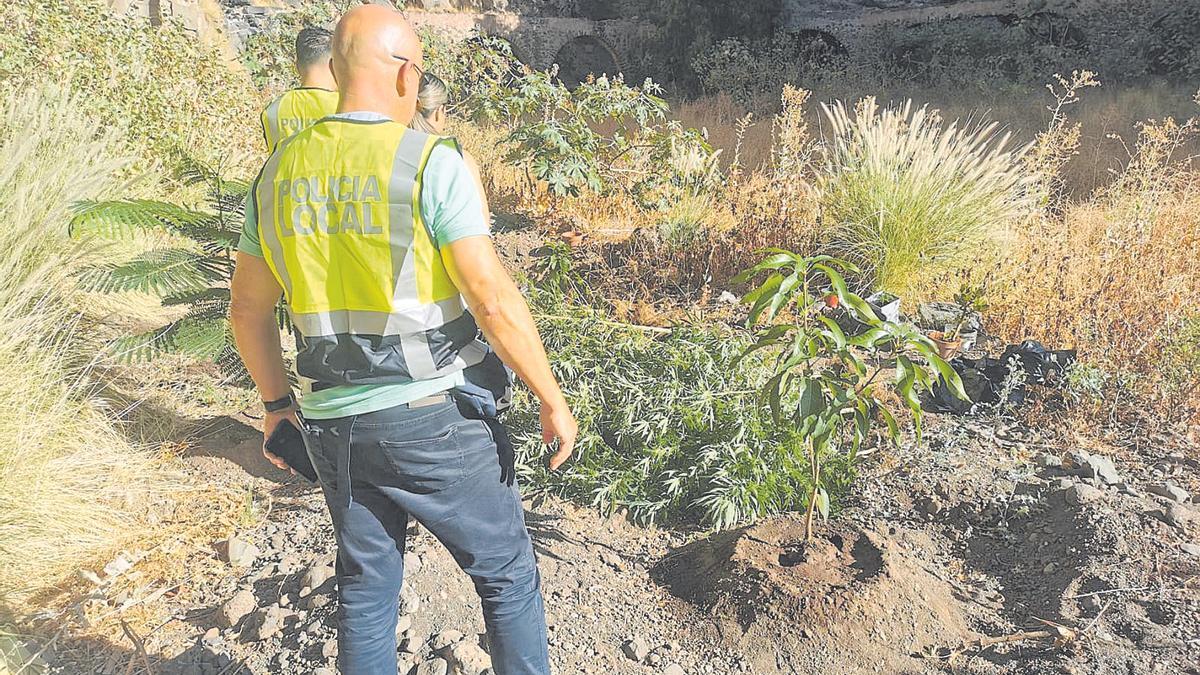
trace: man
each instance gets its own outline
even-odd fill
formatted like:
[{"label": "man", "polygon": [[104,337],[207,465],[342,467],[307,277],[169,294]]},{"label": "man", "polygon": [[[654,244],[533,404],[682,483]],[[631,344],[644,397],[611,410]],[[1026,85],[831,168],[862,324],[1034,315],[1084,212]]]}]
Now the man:
[{"label": "man", "polygon": [[337,87],[330,66],[331,32],[323,28],[307,27],[298,32],[295,44],[295,64],[300,80],[300,87],[285,92],[272,101],[264,110],[261,116],[264,139],[269,153],[273,151],[281,140],[295,133],[319,119],[335,112],[338,101]]},{"label": "man", "polygon": [[[395,633],[407,518],[413,515],[442,542],[472,579],[482,602],[494,671],[499,675],[549,672],[545,620],[538,573],[510,463],[500,461],[508,439],[464,369],[484,368],[489,346],[477,341],[476,319],[492,348],[540,400],[543,441],[559,445],[549,464],[555,470],[570,456],[578,428],[550,368],[527,305],[498,260],[489,237],[482,198],[453,141],[406,129],[414,111],[423,62],[420,41],[399,12],[377,5],[361,5],[345,14],[333,38],[333,67],[341,94],[337,112],[282,142],[253,185],[232,288],[232,325],[238,348],[265,402],[264,439],[281,423],[301,426],[335,526],[340,604],[338,664],[345,673],[395,675],[397,668]],[[298,420],[282,358],[274,307],[282,292],[296,331],[299,373],[319,383],[298,404],[304,420]]]}]

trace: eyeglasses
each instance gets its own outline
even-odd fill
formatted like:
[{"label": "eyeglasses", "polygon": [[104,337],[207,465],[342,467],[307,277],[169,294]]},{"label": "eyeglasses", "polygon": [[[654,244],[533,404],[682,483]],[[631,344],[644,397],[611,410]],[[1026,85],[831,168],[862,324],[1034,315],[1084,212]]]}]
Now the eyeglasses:
[{"label": "eyeglasses", "polygon": [[423,78],[425,72],[423,68],[415,63],[412,59],[399,55],[393,54],[392,58],[405,62],[410,63],[417,72],[419,77]]}]

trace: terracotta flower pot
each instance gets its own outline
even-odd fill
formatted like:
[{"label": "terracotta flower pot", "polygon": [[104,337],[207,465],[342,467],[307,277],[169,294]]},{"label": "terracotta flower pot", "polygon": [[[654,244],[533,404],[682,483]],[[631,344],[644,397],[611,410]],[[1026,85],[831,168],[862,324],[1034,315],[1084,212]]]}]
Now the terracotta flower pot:
[{"label": "terracotta flower pot", "polygon": [[928,334],[929,338],[933,341],[941,358],[948,360],[960,353],[962,346],[962,340],[960,336],[953,339],[946,339],[945,333],[938,331],[933,331]]}]

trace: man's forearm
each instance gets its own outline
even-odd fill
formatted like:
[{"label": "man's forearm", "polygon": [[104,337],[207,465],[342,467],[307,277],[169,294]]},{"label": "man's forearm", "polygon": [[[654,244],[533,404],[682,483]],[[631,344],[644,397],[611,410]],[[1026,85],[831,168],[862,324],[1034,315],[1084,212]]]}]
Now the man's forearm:
[{"label": "man's forearm", "polygon": [[478,323],[491,345],[500,357],[532,391],[544,406],[554,409],[566,407],[565,399],[551,370],[543,344],[527,304],[514,284],[509,282],[499,285],[492,297],[472,308]]},{"label": "man's forearm", "polygon": [[235,308],[231,315],[231,325],[238,350],[263,399],[269,401],[282,398],[291,392],[291,388],[283,361],[279,330],[273,313],[265,315],[240,312]]}]

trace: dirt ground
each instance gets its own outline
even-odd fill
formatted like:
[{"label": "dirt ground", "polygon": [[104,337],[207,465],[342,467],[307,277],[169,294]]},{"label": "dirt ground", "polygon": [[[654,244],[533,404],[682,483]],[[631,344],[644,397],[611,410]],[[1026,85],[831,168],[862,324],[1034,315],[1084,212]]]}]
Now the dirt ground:
[{"label": "dirt ground", "polygon": [[[801,516],[784,516],[715,535],[634,526],[622,518],[552,499],[528,501],[527,516],[543,574],[553,665],[557,673],[1200,673],[1200,521],[1194,495],[1200,494],[1200,455],[1177,439],[1119,447],[1072,447],[1073,440],[994,420],[933,417],[924,447],[870,454],[863,459],[857,498],[805,544]],[[161,619],[148,634],[76,639],[67,631],[43,657],[54,673],[239,673],[332,673],[336,655],[332,532],[317,489],[268,466],[259,454],[255,420],[240,416],[218,418],[199,428],[184,463],[200,479],[237,485],[270,497],[270,511],[237,533],[234,542],[216,542],[190,559],[215,571],[183,593],[166,594],[146,604]],[[400,623],[402,673],[488,672],[479,605],[468,579],[429,534],[417,528],[410,538]]]}]

